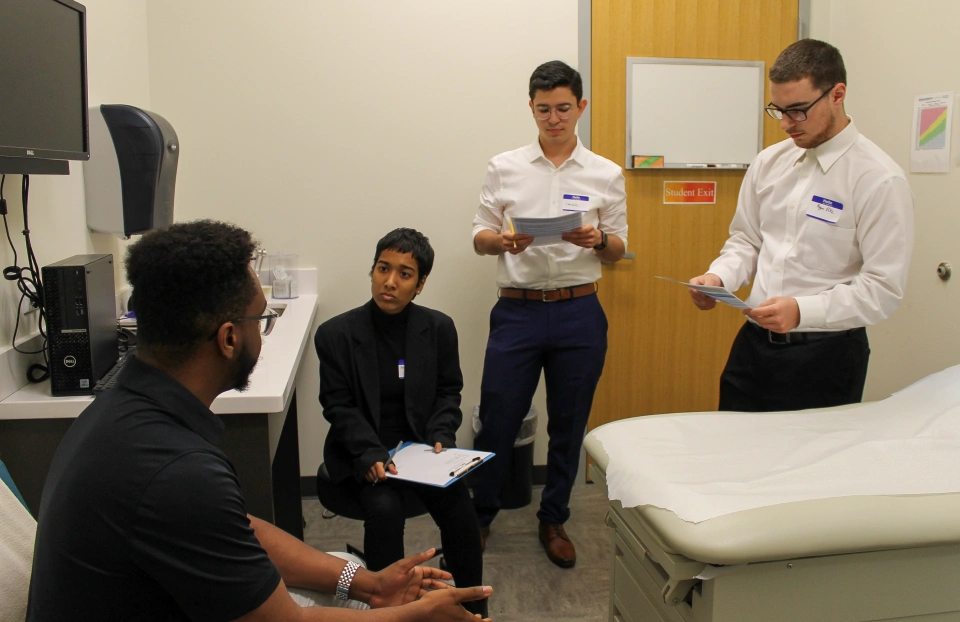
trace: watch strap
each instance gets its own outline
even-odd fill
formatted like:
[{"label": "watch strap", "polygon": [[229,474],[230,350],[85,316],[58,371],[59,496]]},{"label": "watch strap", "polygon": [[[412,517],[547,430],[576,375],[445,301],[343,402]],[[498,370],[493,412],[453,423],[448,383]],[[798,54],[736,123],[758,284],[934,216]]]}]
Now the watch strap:
[{"label": "watch strap", "polygon": [[607,235],[605,231],[600,230],[601,234],[601,243],[593,247],[594,250],[599,251],[606,249],[607,245]]},{"label": "watch strap", "polygon": [[347,561],[338,580],[336,590],[336,597],[341,600],[345,601],[349,599],[349,590],[355,575],[360,566],[358,563],[351,561]]}]

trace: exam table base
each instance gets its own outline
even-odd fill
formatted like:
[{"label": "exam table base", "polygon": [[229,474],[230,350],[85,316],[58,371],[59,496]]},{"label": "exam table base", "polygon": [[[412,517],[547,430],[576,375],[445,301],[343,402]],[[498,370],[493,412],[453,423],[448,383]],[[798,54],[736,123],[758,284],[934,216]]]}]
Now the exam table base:
[{"label": "exam table base", "polygon": [[697,573],[718,569],[663,550],[631,509],[623,509],[618,502],[611,503],[606,523],[612,528],[613,556],[609,621],[614,622],[778,622],[916,620],[931,622],[960,620],[960,546],[956,545],[847,554],[758,563],[725,568],[710,580],[696,580]]}]

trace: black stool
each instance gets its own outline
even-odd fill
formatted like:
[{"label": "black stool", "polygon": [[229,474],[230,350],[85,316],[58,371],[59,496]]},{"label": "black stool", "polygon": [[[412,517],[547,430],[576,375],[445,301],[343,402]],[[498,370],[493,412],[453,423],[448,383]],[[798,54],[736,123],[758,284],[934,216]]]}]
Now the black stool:
[{"label": "black stool", "polygon": [[[328,519],[338,515],[350,519],[364,521],[366,517],[362,505],[358,499],[352,496],[344,495],[331,480],[324,463],[320,464],[317,474],[317,496],[324,509],[323,518]],[[405,520],[429,513],[416,494],[408,490],[404,490],[403,495]],[[346,542],[346,551],[364,560],[364,554],[362,550]],[[442,555],[442,547],[436,547],[436,554],[439,558],[440,568],[446,571],[446,565]]]}]

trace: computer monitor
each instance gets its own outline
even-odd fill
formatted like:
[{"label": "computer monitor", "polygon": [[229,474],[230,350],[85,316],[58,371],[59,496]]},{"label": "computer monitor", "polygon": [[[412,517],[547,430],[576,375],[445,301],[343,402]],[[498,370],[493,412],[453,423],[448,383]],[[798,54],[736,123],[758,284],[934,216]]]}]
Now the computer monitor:
[{"label": "computer monitor", "polygon": [[71,0],[1,0],[0,5],[0,173],[25,174],[68,174],[67,160],[88,160],[89,154],[87,91],[85,6]]}]

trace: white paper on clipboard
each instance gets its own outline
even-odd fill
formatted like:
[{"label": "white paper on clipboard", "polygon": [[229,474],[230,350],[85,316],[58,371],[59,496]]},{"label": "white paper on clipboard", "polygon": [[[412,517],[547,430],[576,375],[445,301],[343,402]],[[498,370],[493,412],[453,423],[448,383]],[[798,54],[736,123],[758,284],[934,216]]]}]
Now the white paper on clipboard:
[{"label": "white paper on clipboard", "polygon": [[397,470],[397,474],[387,473],[388,478],[397,479],[441,487],[445,487],[478,467],[495,455],[494,453],[467,449],[445,448],[439,453],[435,453],[433,447],[419,443],[405,443],[393,456],[393,463]]}]

